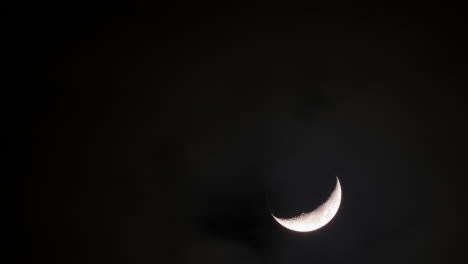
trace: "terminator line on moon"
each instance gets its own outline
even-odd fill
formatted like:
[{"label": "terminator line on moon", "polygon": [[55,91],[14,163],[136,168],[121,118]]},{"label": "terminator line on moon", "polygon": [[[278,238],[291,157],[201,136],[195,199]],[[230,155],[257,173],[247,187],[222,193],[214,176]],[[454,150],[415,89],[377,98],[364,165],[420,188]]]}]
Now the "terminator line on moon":
[{"label": "terminator line on moon", "polygon": [[326,202],[321,205],[317,208],[307,213],[303,213],[299,216],[287,219],[283,219],[276,217],[272,214],[273,218],[280,224],[285,227],[291,230],[299,232],[307,232],[316,230],[326,225],[336,214],[339,208],[341,201],[341,186],[337,176],[337,182],[334,190]]}]

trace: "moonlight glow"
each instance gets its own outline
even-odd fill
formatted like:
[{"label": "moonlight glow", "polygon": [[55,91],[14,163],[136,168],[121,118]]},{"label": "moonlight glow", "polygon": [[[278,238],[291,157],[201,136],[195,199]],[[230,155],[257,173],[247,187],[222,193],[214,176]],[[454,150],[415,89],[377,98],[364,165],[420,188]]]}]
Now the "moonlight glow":
[{"label": "moonlight glow", "polygon": [[341,202],[341,188],[340,183],[337,176],[337,181],[336,186],[334,190],[330,196],[327,201],[314,210],[308,213],[303,213],[299,216],[288,219],[284,219],[278,218],[273,215],[273,217],[278,223],[291,230],[301,232],[307,232],[319,229],[328,223],[334,217],[338,210]]}]

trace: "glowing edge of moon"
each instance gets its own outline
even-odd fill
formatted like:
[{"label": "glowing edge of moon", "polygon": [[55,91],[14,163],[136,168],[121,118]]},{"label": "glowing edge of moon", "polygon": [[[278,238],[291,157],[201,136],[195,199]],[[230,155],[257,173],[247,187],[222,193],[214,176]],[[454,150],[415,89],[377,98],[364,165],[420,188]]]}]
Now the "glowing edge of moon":
[{"label": "glowing edge of moon", "polygon": [[337,181],[336,185],[334,190],[330,196],[327,201],[315,209],[308,213],[303,213],[299,216],[287,219],[276,218],[272,213],[272,217],[280,224],[286,228],[294,231],[301,232],[308,232],[316,230],[324,226],[331,221],[336,214],[339,208],[341,202],[341,198],[342,194],[341,187],[338,177],[336,177]]}]

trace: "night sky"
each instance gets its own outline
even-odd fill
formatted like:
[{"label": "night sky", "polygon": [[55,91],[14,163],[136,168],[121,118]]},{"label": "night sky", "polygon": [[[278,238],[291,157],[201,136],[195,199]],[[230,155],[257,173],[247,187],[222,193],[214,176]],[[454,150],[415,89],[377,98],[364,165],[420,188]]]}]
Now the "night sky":
[{"label": "night sky", "polygon": [[[6,17],[7,62],[12,80],[4,97],[11,138],[14,173],[9,177],[16,187],[6,191],[6,197],[18,203],[4,237],[12,256],[27,263],[247,263],[299,264],[304,263],[462,263],[467,260],[465,214],[467,158],[465,89],[467,68],[465,18],[461,10],[436,8],[354,8],[349,4],[336,2],[314,7],[274,5],[223,8],[210,5],[149,6],[138,3],[112,8],[88,8],[83,4],[11,10]],[[296,233],[282,227],[270,216],[291,217],[313,209],[324,202],[334,188],[335,176],[339,177],[343,191],[341,207],[333,220],[321,229],[308,233]]]}]

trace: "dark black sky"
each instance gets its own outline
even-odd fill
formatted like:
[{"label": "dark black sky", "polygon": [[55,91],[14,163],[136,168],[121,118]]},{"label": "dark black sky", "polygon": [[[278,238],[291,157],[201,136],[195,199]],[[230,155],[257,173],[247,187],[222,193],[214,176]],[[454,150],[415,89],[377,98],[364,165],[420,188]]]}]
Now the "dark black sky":
[{"label": "dark black sky", "polygon": [[[119,9],[54,6],[35,10],[11,9],[7,17],[7,63],[12,73],[6,100],[8,119],[15,134],[12,153],[19,196],[19,216],[11,220],[20,227],[6,240],[20,250],[14,256],[39,262],[62,263],[456,263],[465,261],[466,121],[464,90],[466,86],[466,21],[456,8],[357,9],[342,3],[318,7],[273,5],[254,8],[199,6],[149,6],[137,4]],[[336,174],[340,178],[343,190],[342,205],[335,219],[318,231],[304,234],[287,231],[271,218],[270,211],[285,217],[312,209],[323,201],[333,188]]]}]

